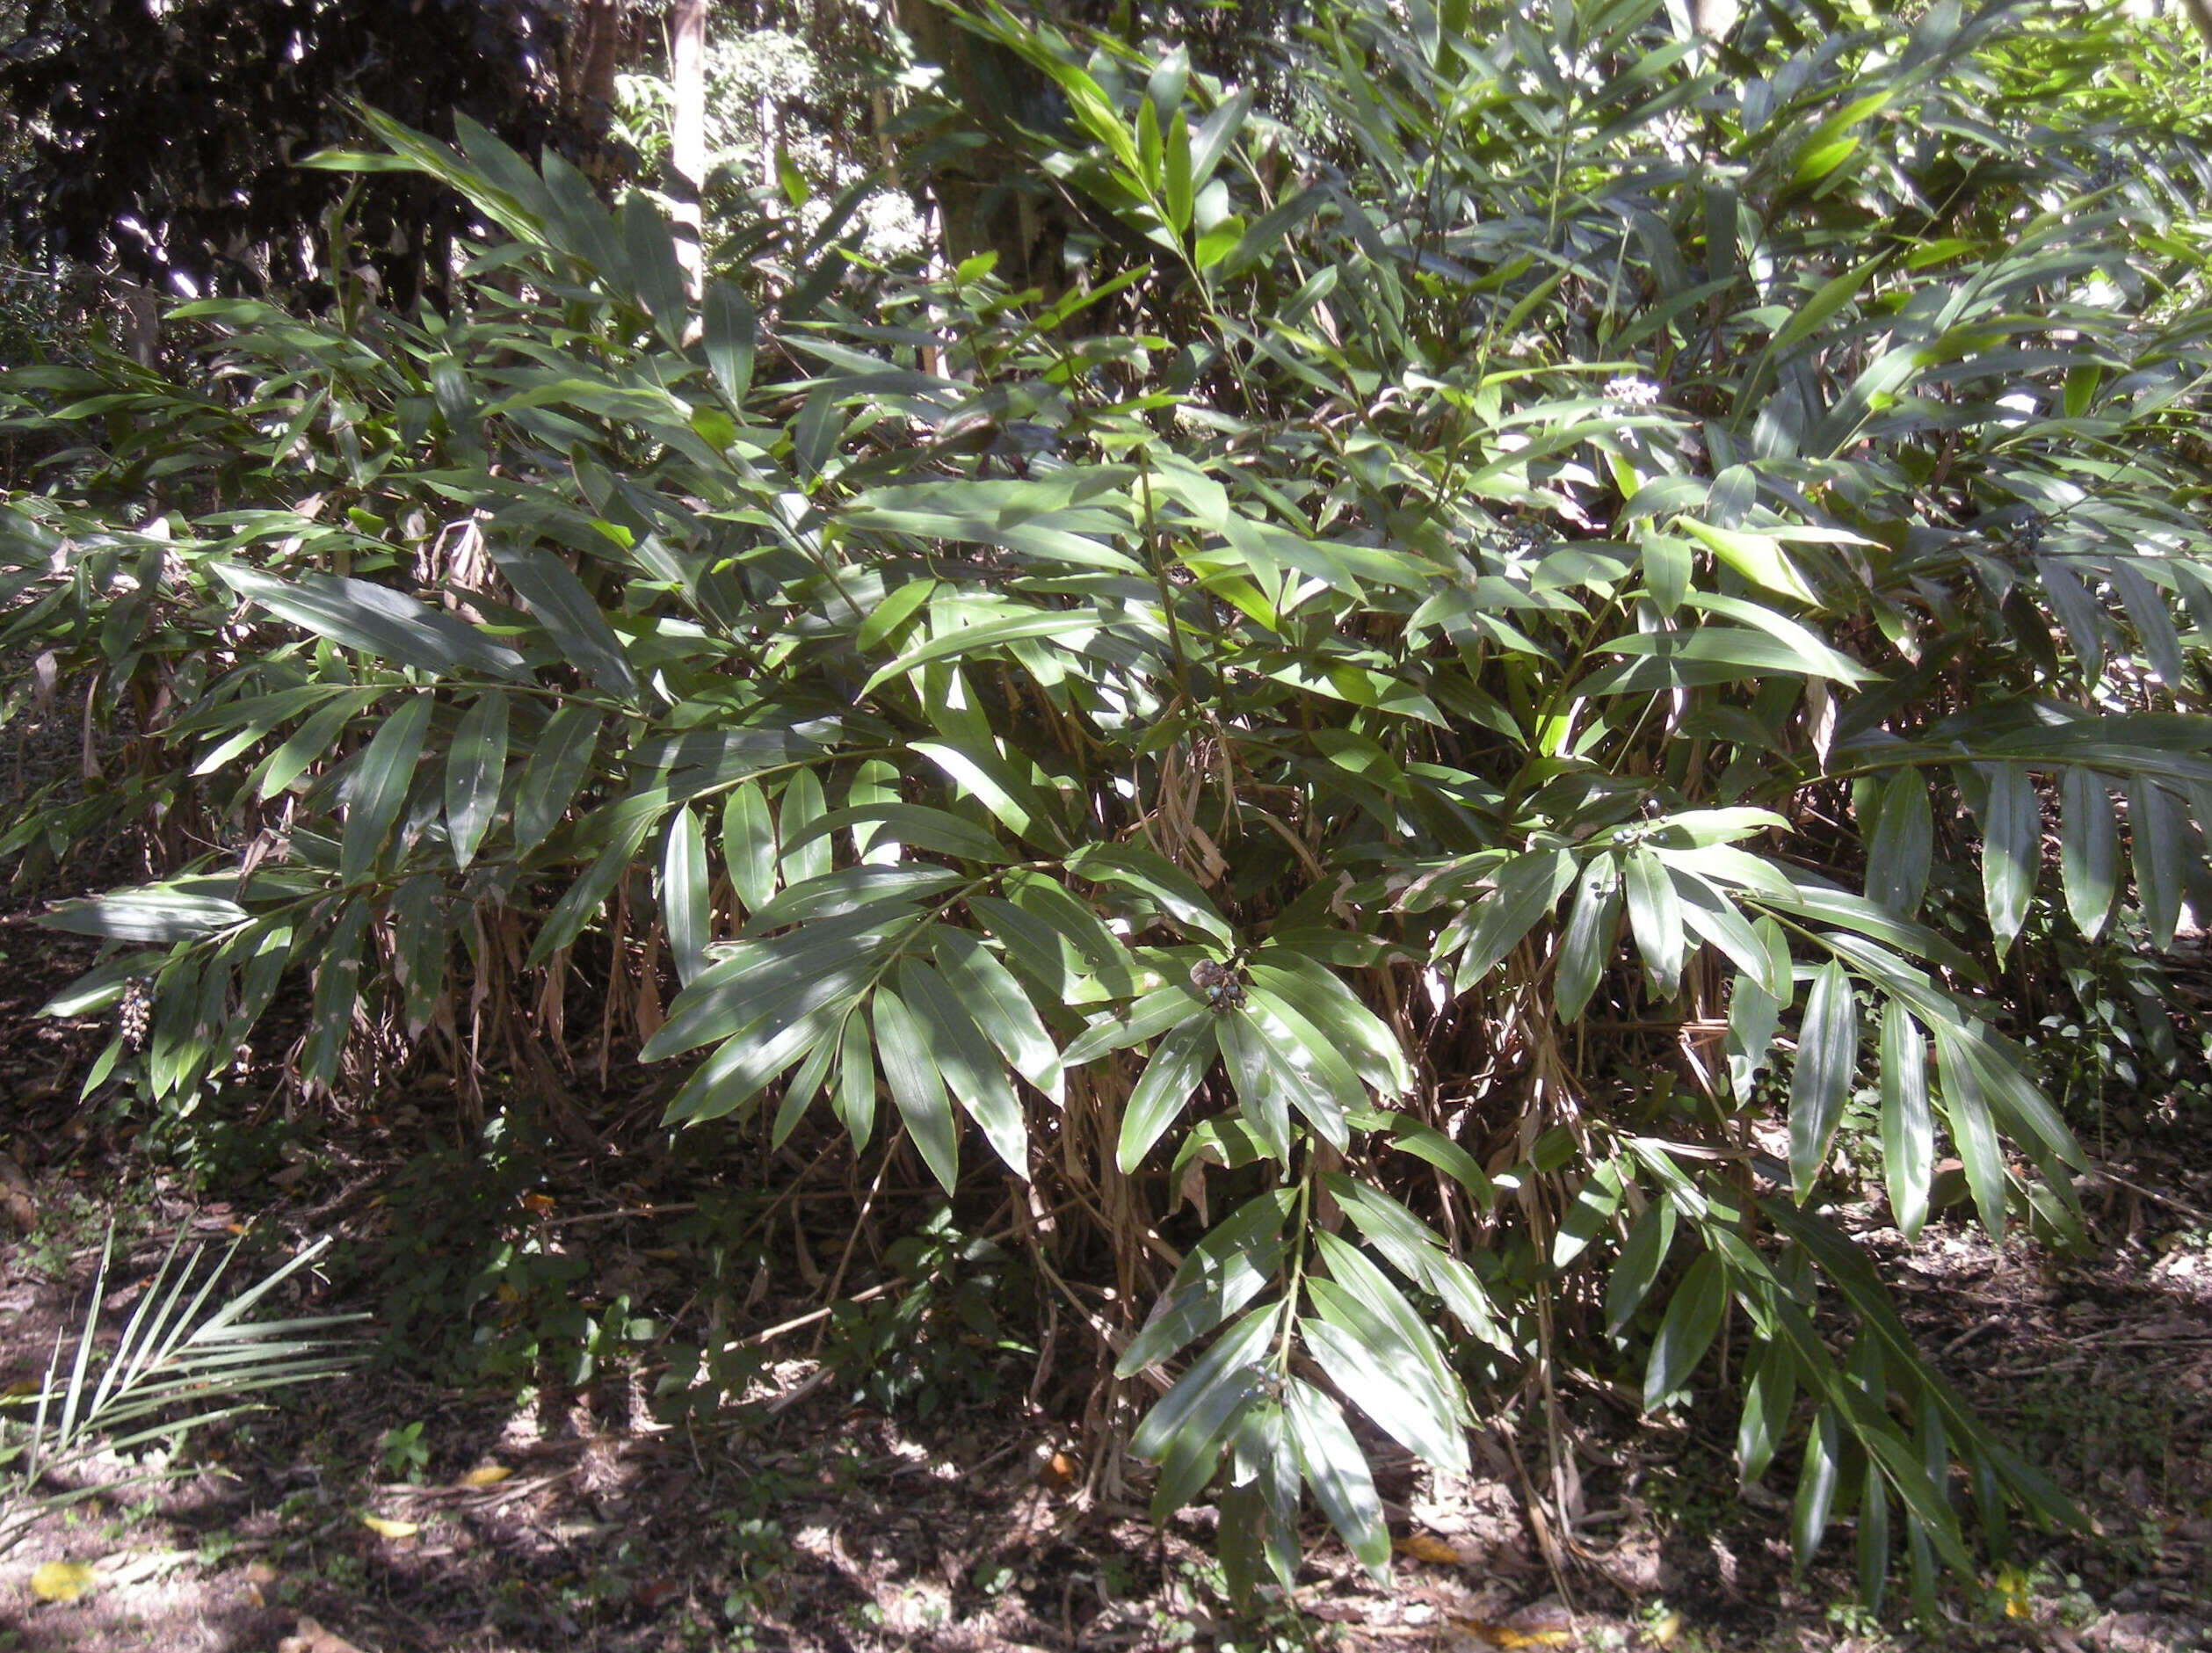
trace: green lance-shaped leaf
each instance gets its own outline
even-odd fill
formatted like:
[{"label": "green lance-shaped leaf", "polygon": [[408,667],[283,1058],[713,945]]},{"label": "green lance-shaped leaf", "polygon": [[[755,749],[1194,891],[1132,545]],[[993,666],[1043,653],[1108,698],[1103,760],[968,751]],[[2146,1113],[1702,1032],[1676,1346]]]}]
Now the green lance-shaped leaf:
[{"label": "green lance-shaped leaf", "polygon": [[1610,1236],[1614,1218],[1621,1203],[1621,1179],[1619,1167],[1611,1158],[1599,1161],[1561,1216],[1553,1236],[1550,1262],[1554,1269],[1564,1270],[1600,1236]]},{"label": "green lance-shaped leaf", "polygon": [[670,819],[663,856],[662,892],[664,926],[679,983],[688,987],[707,966],[707,947],[712,937],[708,874],[703,833],[695,812],[686,805],[677,809]]},{"label": "green lance-shaped leaf", "polygon": [[875,1106],[876,1069],[867,1022],[856,1013],[847,1019],[838,1052],[835,1082],[830,1093],[832,1107],[847,1130],[856,1154],[865,1149],[872,1134]]},{"label": "green lance-shaped leaf", "polygon": [[1840,961],[1831,961],[1815,976],[1800,1033],[1789,1100],[1790,1166],[1794,1194],[1801,1203],[1809,1199],[1818,1179],[1841,1115],[1857,1061],[1859,1023],[1850,979]]},{"label": "green lance-shaped leaf", "polygon": [[898,976],[903,999],[921,1026],[934,1062],[955,1099],[980,1127],[1004,1164],[1018,1177],[1028,1178],[1027,1135],[1023,1114],[999,1055],[961,1001],[933,968],[911,955],[901,962]]},{"label": "green lance-shaped leaf", "polygon": [[1864,1469],[1857,1536],[1860,1601],[1872,1610],[1878,1610],[1883,1599],[1890,1560],[1891,1541],[1889,1502],[1886,1480],[1877,1461],[1870,1456]]},{"label": "green lance-shaped leaf", "polygon": [[[1576,875],[1573,854],[1562,850],[1531,852],[1506,862],[1496,874],[1495,889],[1471,911],[1473,920],[1457,965],[1457,984],[1463,991],[1494,968],[1548,911]],[[1440,937],[1440,952],[1458,944],[1454,932],[1461,926],[1456,922]]]},{"label": "green lance-shaped leaf", "polygon": [[1739,1474],[1746,1484],[1761,1478],[1787,1436],[1791,1408],[1797,1388],[1795,1361],[1786,1343],[1777,1340],[1756,1344],[1747,1371],[1737,1441]]},{"label": "green lance-shaped leaf", "polygon": [[2183,859],[2179,813],[2167,793],[2147,777],[2137,774],[2130,776],[2129,786],[2129,830],[2137,896],[2152,945],[2162,951],[2172,946],[2178,926],[2183,893]]},{"label": "green lance-shaped leaf", "polygon": [[[1766,1065],[1784,1007],[1783,1001],[1769,993],[1749,975],[1737,975],[1730,990],[1729,1027],[1724,1049],[1729,1066],[1731,1089],[1740,1103],[1751,1102],[1759,1073]],[[1760,920],[1761,927],[1773,924],[1773,920]]]},{"label": "green lance-shaped leaf", "polygon": [[472,626],[388,588],[361,580],[311,575],[294,584],[233,563],[215,562],[208,565],[223,581],[243,596],[315,636],[327,636],[348,647],[442,676],[468,671],[527,681],[530,674],[523,656],[510,647],[491,642]]},{"label": "green lance-shaped leaf", "polygon": [[1115,883],[1141,892],[1150,897],[1161,910],[1185,928],[1208,935],[1226,947],[1234,946],[1234,935],[1211,900],[1192,878],[1162,856],[1134,845],[1093,844],[1082,849],[1067,862],[1070,872],[1093,881]]},{"label": "green lance-shaped leaf", "polygon": [[823,1088],[832,1062],[842,1048],[842,1031],[820,1039],[787,1080],[772,1126],[771,1141],[772,1149],[780,1149]]},{"label": "green lance-shaped leaf", "polygon": [[831,845],[828,836],[808,837],[805,830],[827,814],[821,779],[812,769],[799,769],[786,783],[780,807],[780,837],[784,848],[780,864],[784,884],[790,887],[828,874],[831,869]]},{"label": "green lance-shaped leaf", "polygon": [[407,697],[395,713],[384,721],[358,760],[350,782],[339,870],[340,881],[350,887],[366,881],[373,872],[381,850],[405,804],[432,710],[432,696],[422,692]]},{"label": "green lance-shaped leaf", "polygon": [[450,847],[456,868],[464,870],[472,863],[496,813],[509,751],[509,698],[504,691],[488,690],[480,693],[461,716],[446,763],[444,799]]},{"label": "green lance-shaped leaf", "polygon": [[2005,1222],[2006,1175],[1994,1124],[1963,1035],[1940,1021],[1933,1025],[1942,1084],[1942,1095],[1953,1139],[1980,1217],[1994,1242],[2002,1243]]},{"label": "green lance-shaped leaf", "polygon": [[1217,1036],[1224,1063],[1238,1098],[1240,1113],[1266,1154],[1287,1165],[1290,1153],[1289,1116],[1290,1091],[1287,1076],[1271,1058],[1266,1039],[1243,1010],[1235,1008],[1220,1016]]},{"label": "green lance-shaped leaf", "polygon": [[1384,1021],[1364,1004],[1339,975],[1315,959],[1284,946],[1263,946],[1248,962],[1251,983],[1282,1000],[1329,1036],[1369,1087],[1389,1098],[1402,1095],[1411,1088],[1414,1076],[1396,1037]]},{"label": "green lance-shaped leaf", "polygon": [[727,281],[715,280],[707,286],[703,308],[703,343],[710,371],[730,411],[740,417],[752,374],[755,349],[755,315],[751,307],[736,287]]},{"label": "green lance-shaped leaf", "polygon": [[1020,984],[977,936],[967,931],[942,925],[933,933],[932,950],[945,982],[1016,1072],[1058,1106],[1064,1100],[1064,1082],[1061,1055]]},{"label": "green lance-shaped leaf", "polygon": [[1593,858],[1583,873],[1560,944],[1553,994],[1561,1020],[1570,1023],[1580,1017],[1594,991],[1610,953],[1621,900],[1618,860],[1610,854]]},{"label": "green lance-shaped leaf", "polygon": [[316,968],[309,1016],[309,1029],[301,1056],[300,1077],[311,1088],[328,1089],[336,1078],[339,1057],[349,1033],[359,993],[361,947],[372,912],[367,899],[357,895],[346,903],[333,927]]},{"label": "green lance-shaped leaf", "polygon": [[443,880],[424,873],[408,879],[395,895],[390,906],[395,947],[394,961],[396,977],[403,994],[403,1013],[410,1036],[419,1036],[430,1024],[442,992],[450,940],[442,903]]},{"label": "green lance-shaped leaf", "polygon": [[1184,1107],[1214,1062],[1217,1048],[1215,1022],[1211,1012],[1200,1012],[1171,1029],[1156,1046],[1125,1106],[1117,1152],[1117,1164],[1125,1175],[1135,1171],[1145,1155]]},{"label": "green lance-shaped leaf", "polygon": [[1208,1003],[1189,983],[1178,982],[1146,994],[1124,1011],[1102,1015],[1091,1022],[1062,1052],[1062,1062],[1069,1067],[1079,1066],[1111,1051],[1127,1048],[1157,1036],[1208,1010]]},{"label": "green lance-shaped leaf", "polygon": [[601,723],[601,713],[586,706],[565,706],[555,711],[548,720],[523,772],[513,812],[516,856],[527,857],[561,822],[576,798],[592,762]]},{"label": "green lance-shaped leaf", "polygon": [[2186,684],[2179,642],[2164,597],[2143,575],[2131,559],[2114,558],[2110,569],[2112,583],[2142,644],[2143,653],[2160,682],[2171,691]]},{"label": "green lance-shaped leaf", "polygon": [[1985,903],[1999,961],[2023,924],[2034,886],[2041,852],[2041,812],[2027,771],[2015,763],[1981,765],[1988,793],[1983,820],[1984,843],[1983,866]]},{"label": "green lance-shaped leaf", "polygon": [[1901,918],[1911,918],[1918,912],[1928,881],[1933,849],[1933,814],[1926,781],[1916,768],[1901,768],[1882,783],[1872,831],[1867,845],[1866,895]]},{"label": "green lance-shaped leaf", "polygon": [[747,780],[733,789],[725,802],[722,820],[722,840],[725,864],[740,904],[748,917],[768,904],[775,895],[778,849],[773,817],[764,792],[756,781]]},{"label": "green lance-shaped leaf", "polygon": [[632,192],[619,214],[627,266],[638,301],[652,318],[656,331],[672,349],[682,349],[690,312],[684,276],[678,259],[672,231],[667,221],[642,191]]},{"label": "green lance-shaped leaf", "polygon": [[1665,866],[1650,850],[1640,848],[1628,855],[1625,878],[1626,894],[1632,930],[1645,964],[1647,975],[1657,997],[1671,999],[1678,993],[1685,953],[1685,922],[1679,897]]},{"label": "green lance-shaped leaf", "polygon": [[1886,1185],[1896,1226],[1908,1240],[1916,1237],[1926,1216],[1933,1170],[1933,1126],[1928,1092],[1926,1040],[1921,1029],[1901,1004],[1892,999],[1884,1007],[1881,1030],[1881,1127]]},{"label": "green lance-shaped leaf", "polygon": [[2118,834],[2113,800],[2101,775],[2084,766],[2072,765],[2062,776],[2061,873],[2069,913],[2085,939],[2094,940],[2102,932],[2110,917],[2118,889]]},{"label": "green lance-shaped leaf", "polygon": [[1674,1292],[1654,1341],[1646,1367],[1643,1400],[1646,1410],[1656,1410],[1686,1384],[1716,1336],[1729,1287],[1727,1270],[1717,1256],[1708,1251],[1693,1264]]},{"label": "green lance-shaped leaf", "polygon": [[1606,1329],[1611,1335],[1621,1336],[1646,1300],[1664,1264],[1672,1243],[1677,1221],[1673,1202],[1663,1195],[1651,1200],[1629,1230],[1609,1278],[1606,1296]]},{"label": "green lance-shaped leaf", "polygon": [[1833,1403],[1822,1406],[1808,1443],[1792,1509],[1791,1536],[1795,1565],[1801,1574],[1826,1533],[1840,1468],[1841,1439]]},{"label": "green lance-shaped leaf", "polygon": [[112,891],[100,896],[58,903],[39,920],[45,927],[112,939],[150,943],[189,942],[248,921],[247,910],[228,898],[179,890],[170,884],[162,883]]},{"label": "green lance-shaped leaf", "polygon": [[547,552],[494,545],[491,553],[495,563],[532,613],[546,627],[569,662],[585,671],[600,688],[635,702],[640,687],[622,646],[598,603],[567,564]]},{"label": "green lance-shaped leaf", "polygon": [[608,837],[598,854],[548,913],[526,955],[526,968],[534,968],[572,943],[593,920],[630,871],[643,844],[657,826],[666,797],[656,791],[604,807],[595,816],[606,818]]},{"label": "green lance-shaped leaf", "polygon": [[1239,1415],[1266,1392],[1267,1377],[1257,1362],[1278,1319],[1270,1309],[1250,1311],[1195,1361],[1141,1421],[1130,1445],[1136,1454],[1161,1465],[1162,1475],[1152,1503],[1156,1519],[1164,1519],[1177,1504],[1195,1495],[1211,1477],[1223,1441]]},{"label": "green lance-shaped leaf", "polygon": [[1302,1318],[1298,1326],[1307,1350],[1341,1392],[1353,1400],[1380,1429],[1437,1468],[1464,1474],[1468,1467],[1467,1443],[1455,1418],[1392,1362],[1396,1350],[1374,1348],[1350,1330],[1322,1319]]},{"label": "green lance-shaped leaf", "polygon": [[1117,1361],[1114,1372],[1124,1380],[1175,1355],[1193,1341],[1222,1324],[1269,1283],[1287,1250],[1282,1230],[1295,1196],[1290,1189],[1276,1189],[1252,1198],[1209,1231],[1186,1257],[1140,1330]]},{"label": "green lance-shaped leaf", "polygon": [[1358,1074],[1331,1037],[1284,1000],[1256,983],[1248,990],[1244,1011],[1261,1034],[1270,1062],[1279,1069],[1288,1087],[1290,1100],[1331,1145],[1341,1149],[1348,1144],[1348,1114],[1366,1108],[1368,1099]]},{"label": "green lance-shaped leaf", "polygon": [[1302,1471],[1319,1505],[1354,1555],[1378,1580],[1387,1573],[1390,1551],[1389,1538],[1369,1468],[1335,1403],[1309,1383],[1294,1376],[1286,1381],[1283,1393],[1292,1442]]},{"label": "green lance-shaped leaf", "polygon": [[958,1171],[958,1127],[946,1092],[945,1083],[921,1026],[898,995],[888,987],[879,987],[869,1002],[877,1051],[895,1102],[923,1160],[948,1194],[956,1187]]}]

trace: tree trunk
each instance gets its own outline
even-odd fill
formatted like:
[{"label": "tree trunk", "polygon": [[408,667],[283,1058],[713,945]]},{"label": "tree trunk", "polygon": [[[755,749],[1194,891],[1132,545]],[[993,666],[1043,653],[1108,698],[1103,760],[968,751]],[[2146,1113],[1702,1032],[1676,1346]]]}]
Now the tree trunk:
[{"label": "tree trunk", "polygon": [[671,192],[675,202],[678,257],[693,297],[701,290],[703,266],[701,200],[707,164],[705,127],[705,48],[707,0],[677,0],[671,10],[671,75],[674,99]]}]

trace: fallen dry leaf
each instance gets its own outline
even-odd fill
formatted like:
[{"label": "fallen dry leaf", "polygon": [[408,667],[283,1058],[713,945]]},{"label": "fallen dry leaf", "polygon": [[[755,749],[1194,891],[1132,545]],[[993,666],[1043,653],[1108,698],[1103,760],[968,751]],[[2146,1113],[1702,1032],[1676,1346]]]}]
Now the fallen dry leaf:
[{"label": "fallen dry leaf", "polygon": [[1393,1541],[1393,1549],[1425,1564],[1445,1566],[1461,1564],[1466,1558],[1452,1545],[1436,1535],[1418,1531]]},{"label": "fallen dry leaf", "polygon": [[1072,1484],[1078,1476],[1078,1467],[1074,1459],[1068,1454],[1055,1451],[1039,1468],[1039,1480],[1048,1487],[1063,1488]]},{"label": "fallen dry leaf", "polygon": [[410,1521],[388,1519],[371,1514],[364,1514],[361,1518],[362,1524],[374,1533],[388,1539],[403,1539],[414,1536],[420,1532],[419,1524]]},{"label": "fallen dry leaf", "polygon": [[278,1643],[277,1653],[363,1653],[360,1649],[328,1630],[313,1619],[302,1616],[298,1622],[295,1634]]},{"label": "fallen dry leaf", "polygon": [[1461,1633],[1497,1647],[1512,1649],[1564,1646],[1571,1641],[1571,1631],[1563,1628],[1519,1628],[1505,1624],[1447,1615],[1449,1625]]},{"label": "fallen dry leaf", "polygon": [[71,1602],[76,1600],[92,1588],[95,1577],[93,1568],[87,1564],[65,1562],[47,1562],[34,1569],[30,1579],[30,1590],[39,1600],[50,1603]]}]

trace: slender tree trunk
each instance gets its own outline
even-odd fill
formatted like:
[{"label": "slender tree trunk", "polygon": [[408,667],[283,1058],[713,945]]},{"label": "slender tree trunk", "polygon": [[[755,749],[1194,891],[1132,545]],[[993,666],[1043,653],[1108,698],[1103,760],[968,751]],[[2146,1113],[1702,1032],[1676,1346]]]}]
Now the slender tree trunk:
[{"label": "slender tree trunk", "polygon": [[700,205],[707,164],[705,127],[705,49],[707,0],[677,0],[671,11],[671,70],[674,100],[671,194],[676,203],[678,256],[694,297],[701,290],[703,268],[703,221]]}]

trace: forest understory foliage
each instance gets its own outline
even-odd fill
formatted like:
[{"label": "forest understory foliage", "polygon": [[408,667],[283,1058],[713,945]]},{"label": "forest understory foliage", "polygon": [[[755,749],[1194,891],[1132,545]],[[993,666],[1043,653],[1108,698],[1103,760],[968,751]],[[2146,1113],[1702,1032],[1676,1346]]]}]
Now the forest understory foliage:
[{"label": "forest understory foliage", "polygon": [[[1045,129],[1016,127],[925,76],[908,119],[917,167],[985,141],[1018,156],[991,221],[1047,226],[1063,262],[1048,286],[1011,291],[992,250],[946,265],[871,257],[844,201],[818,221],[769,199],[715,245],[694,299],[668,222],[642,194],[613,210],[556,156],[535,166],[464,121],[454,149],[366,111],[371,146],[313,165],[421,174],[459,193],[479,225],[451,312],[390,313],[356,283],[323,315],[223,299],[174,306],[159,369],[97,350],[0,376],[14,483],[0,509],[11,705],[79,685],[88,756],[0,834],[33,881],[85,845],[140,832],[161,876],[50,915],[112,949],[52,1011],[120,1015],[86,1088],[161,1117],[236,1107],[278,1068],[296,1106],[435,1073],[478,1127],[511,1091],[573,1108],[566,1062],[668,1064],[664,1123],[767,1200],[821,1156],[847,1156],[856,1187],[936,1184],[935,1235],[1000,1229],[1047,1313],[1087,1340],[1090,1490],[1148,1486],[1157,1516],[1210,1501],[1231,1586],[1291,1580],[1308,1497],[1371,1570],[1391,1545],[1362,1439],[1464,1469],[1470,1428],[1519,1417],[1541,1485],[1572,1479],[1556,1393],[1570,1367],[1644,1409],[1730,1408],[1743,1476],[1787,1483],[1799,1557],[1847,1524],[1868,1601],[2001,1561],[2011,1521],[2067,1524],[2074,1512],[1929,1368],[1833,1207],[1870,1178],[1907,1237],[1955,1198],[1991,1232],[2077,1233],[2075,1133],[2120,1052],[2137,1084],[2194,1062],[2160,997],[2157,957],[2212,900],[2204,256],[2201,71],[2191,47],[2107,9],[2018,5],[1753,7],[1722,42],[1680,33],[1652,0],[1519,9],[1331,0],[1290,37],[1268,100],[1157,53],[979,6],[962,35],[1044,91]],[[714,1400],[714,1340],[683,1354]],[[2055,1003],[2095,1031],[2049,1040]]]}]

